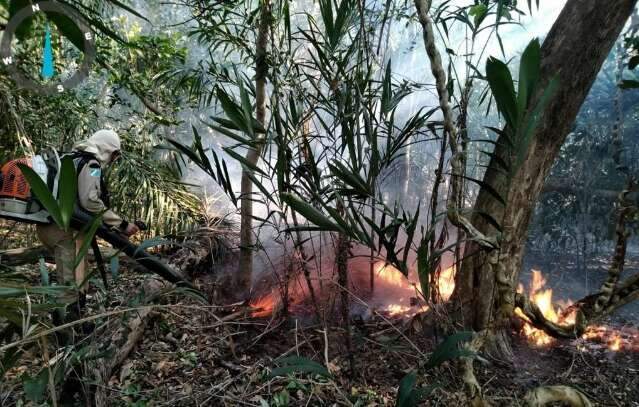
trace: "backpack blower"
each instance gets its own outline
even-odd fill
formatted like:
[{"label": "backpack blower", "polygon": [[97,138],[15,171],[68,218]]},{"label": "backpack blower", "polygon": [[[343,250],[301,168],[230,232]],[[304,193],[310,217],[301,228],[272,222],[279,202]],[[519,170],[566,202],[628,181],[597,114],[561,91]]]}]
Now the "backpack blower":
[{"label": "backpack blower", "polygon": [[[10,161],[0,168],[0,218],[31,224],[52,224],[52,219],[46,210],[32,193],[28,183],[19,168],[18,164],[26,164],[36,172],[48,186],[54,197],[58,196],[59,172],[61,165],[61,157],[55,150],[49,149],[29,158],[23,158]],[[123,252],[139,264],[170,282],[179,285],[194,288],[184,277],[167,265],[138,246],[132,243],[123,235],[103,224],[97,228],[96,235],[108,242],[115,248]],[[77,205],[71,220],[71,227],[77,230],[81,230],[93,221],[93,215],[81,209]],[[98,265],[103,275],[103,279],[106,280],[106,276],[103,271],[103,264]],[[95,258],[100,262],[101,256],[98,251]],[[93,244],[95,250],[97,243]]]}]

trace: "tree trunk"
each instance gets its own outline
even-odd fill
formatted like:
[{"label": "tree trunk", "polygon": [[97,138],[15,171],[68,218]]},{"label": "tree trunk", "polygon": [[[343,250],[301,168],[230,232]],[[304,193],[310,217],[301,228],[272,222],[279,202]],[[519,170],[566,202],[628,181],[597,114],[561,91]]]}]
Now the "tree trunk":
[{"label": "tree trunk", "polygon": [[[486,190],[482,189],[475,204],[472,223],[481,233],[494,235],[498,232],[477,213],[487,213],[500,222],[503,230],[499,250],[488,251],[471,242],[466,249],[466,259],[456,279],[456,288],[452,299],[461,310],[460,319],[466,327],[479,331],[488,330],[496,340],[491,342],[494,346],[489,348],[502,356],[508,347],[501,329],[514,310],[514,298],[523,256],[529,222],[547,176],[604,61],[634,8],[636,0],[620,0],[604,5],[596,0],[569,0],[543,43],[540,83],[534,100],[538,100],[552,78],[556,76],[560,84],[541,115],[538,126],[527,149],[524,161],[508,183],[498,169],[496,162],[491,162],[483,180],[507,200],[504,207]],[[498,140],[497,155],[505,156],[502,146],[506,142]]]},{"label": "tree trunk", "polygon": [[[248,167],[244,167],[242,172],[240,198],[241,203],[240,218],[240,256],[236,284],[242,295],[246,294],[251,287],[253,264],[253,233],[252,229],[253,209],[253,185],[249,176],[251,171]],[[271,7],[270,0],[261,0],[261,11],[256,44],[255,60],[256,72],[256,119],[265,129],[266,115],[266,77],[268,69],[267,52],[267,47],[271,21]],[[255,148],[249,148],[245,159],[252,165],[256,165],[262,152],[265,137],[261,132],[258,136],[258,142]]]}]

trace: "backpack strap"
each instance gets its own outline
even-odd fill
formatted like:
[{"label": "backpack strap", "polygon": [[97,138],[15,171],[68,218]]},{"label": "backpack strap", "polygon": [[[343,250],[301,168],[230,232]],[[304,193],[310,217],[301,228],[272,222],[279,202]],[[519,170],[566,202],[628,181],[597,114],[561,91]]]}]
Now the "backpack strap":
[{"label": "backpack strap", "polygon": [[[85,152],[75,151],[69,154],[73,158],[76,169],[76,173],[79,175],[83,168],[92,161],[95,161],[99,168],[96,157],[92,154]],[[110,208],[110,199],[106,183],[104,178],[104,174],[102,171],[100,174],[100,187],[101,193],[100,198],[107,208]]]}]

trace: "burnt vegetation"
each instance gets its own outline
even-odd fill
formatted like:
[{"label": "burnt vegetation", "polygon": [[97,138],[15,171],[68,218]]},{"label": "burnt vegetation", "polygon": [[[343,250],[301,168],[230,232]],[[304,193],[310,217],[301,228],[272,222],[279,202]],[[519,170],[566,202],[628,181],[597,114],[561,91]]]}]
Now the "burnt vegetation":
[{"label": "burnt vegetation", "polygon": [[[54,255],[37,241],[34,225],[0,218],[0,405],[39,406],[307,406],[490,406],[639,406],[639,254],[636,234],[639,217],[638,118],[639,14],[635,0],[619,0],[609,5],[596,0],[532,1],[479,0],[473,1],[257,0],[144,2],[132,0],[59,0],[87,20],[95,36],[96,60],[89,76],[80,86],[56,95],[40,95],[16,85],[8,68],[0,62],[0,164],[48,149],[64,152],[98,128],[112,128],[122,137],[123,156],[105,172],[113,208],[130,220],[143,220],[148,226],[129,251],[110,247],[97,215],[82,228],[73,223],[78,180],[71,161],[62,159],[57,197],[28,165],[20,165],[34,198],[64,231],[81,230],[85,243],[73,261],[89,260],[91,274],[81,287],[56,282]],[[56,72],[68,76],[82,44],[70,20],[45,14],[26,20],[13,35],[12,50],[23,72],[40,72],[43,30],[50,30]],[[55,322],[61,294],[81,289],[88,291],[86,308],[73,318]],[[7,23],[31,1],[0,0],[0,31],[6,36]],[[100,249],[88,250],[96,232]]]}]

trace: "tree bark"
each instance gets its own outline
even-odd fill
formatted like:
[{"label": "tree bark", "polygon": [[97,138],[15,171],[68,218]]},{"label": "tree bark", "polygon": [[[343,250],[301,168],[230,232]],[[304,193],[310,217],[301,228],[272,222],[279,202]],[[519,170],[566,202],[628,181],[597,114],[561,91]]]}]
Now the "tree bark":
[{"label": "tree bark", "polygon": [[[543,43],[540,81],[534,101],[539,101],[542,92],[555,76],[559,82],[557,89],[541,115],[522,164],[508,182],[498,169],[497,164],[493,158],[483,179],[507,201],[505,206],[496,201],[487,190],[482,189],[475,204],[472,224],[481,232],[487,235],[494,235],[498,232],[479,213],[487,213],[500,222],[503,230],[499,249],[491,251],[472,243],[466,247],[466,258],[456,280],[456,287],[453,298],[461,313],[459,317],[464,326],[478,331],[489,330],[497,340],[492,342],[496,347],[489,348],[499,353],[504,344],[501,328],[512,314],[515,304],[515,293],[522,261],[529,223],[536,203],[543,188],[545,180],[603,63],[621,32],[625,22],[634,9],[637,0],[619,0],[605,6],[596,0],[569,0]],[[504,140],[498,140],[496,154],[505,157]]]},{"label": "tree bark", "polygon": [[[251,170],[245,166],[242,172],[241,184],[240,237],[240,250],[239,269],[237,274],[236,285],[243,295],[251,288],[253,265],[253,246],[254,246],[252,225],[253,213],[253,185],[250,178]],[[256,119],[265,129],[266,107],[266,78],[268,69],[267,54],[267,47],[271,21],[271,7],[270,0],[262,0],[260,18],[256,43],[255,61],[256,71]],[[255,147],[248,150],[246,160],[253,165],[257,164],[262,151],[265,135],[260,133]]]}]

